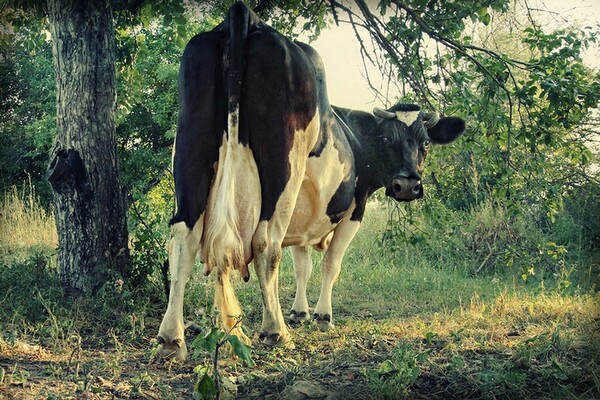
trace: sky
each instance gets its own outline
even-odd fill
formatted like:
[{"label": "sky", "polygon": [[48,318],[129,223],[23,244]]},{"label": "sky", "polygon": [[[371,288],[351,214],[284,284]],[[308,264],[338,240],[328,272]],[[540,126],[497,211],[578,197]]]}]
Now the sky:
[{"label": "sky", "polygon": [[[364,76],[364,70],[359,53],[359,47],[352,29],[348,24],[341,24],[337,26],[333,25],[327,30],[323,31],[318,39],[310,44],[319,52],[323,60],[327,76],[328,90],[331,103],[340,106],[370,111],[375,106],[385,106],[380,99],[376,99],[369,87]],[[536,9],[534,18],[546,29],[565,27],[571,25],[578,26],[595,25],[600,24],[600,0],[529,0],[528,3],[532,9]],[[584,60],[591,68],[600,69],[600,47],[598,45],[584,53]],[[373,66],[368,73],[373,82],[381,75]],[[299,39],[308,42],[304,36]]]}]

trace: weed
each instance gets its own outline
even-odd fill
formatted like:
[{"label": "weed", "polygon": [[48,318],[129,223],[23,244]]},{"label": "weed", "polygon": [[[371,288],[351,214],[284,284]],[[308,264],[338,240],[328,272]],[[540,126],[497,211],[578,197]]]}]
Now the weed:
[{"label": "weed", "polygon": [[229,344],[234,355],[239,357],[245,365],[250,367],[254,365],[249,348],[236,336],[230,334],[241,322],[240,318],[229,331],[225,332],[219,329],[216,322],[218,315],[211,319],[212,323],[212,328],[203,336],[198,336],[192,344],[194,350],[194,357],[197,358],[203,350],[211,355],[212,367],[212,377],[210,374],[210,367],[203,365],[198,365],[194,370],[198,377],[196,384],[194,386],[194,399],[219,399],[222,391],[222,378],[219,369],[219,352],[224,345]]},{"label": "weed", "polygon": [[166,239],[168,236],[166,229],[167,225],[167,218],[164,212],[158,212],[153,208],[153,204],[145,197],[132,203],[130,214],[130,231],[131,237],[130,244],[131,248],[132,266],[128,276],[129,284],[133,287],[139,287],[156,271],[160,271],[160,266],[167,257],[166,246]]},{"label": "weed", "polygon": [[427,352],[419,353],[415,353],[412,345],[405,342],[401,342],[395,348],[390,357],[379,363],[376,369],[367,372],[367,379],[372,388],[376,398],[389,399],[393,399],[406,396],[411,385],[419,378],[421,371],[419,364],[423,362],[427,359]]}]

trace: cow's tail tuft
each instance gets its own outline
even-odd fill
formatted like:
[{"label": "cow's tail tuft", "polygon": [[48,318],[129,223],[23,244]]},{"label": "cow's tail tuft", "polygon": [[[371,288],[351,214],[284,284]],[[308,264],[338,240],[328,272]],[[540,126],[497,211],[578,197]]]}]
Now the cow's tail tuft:
[{"label": "cow's tail tuft", "polygon": [[225,85],[227,100],[227,130],[223,134],[223,142],[219,150],[219,158],[217,171],[210,195],[205,224],[205,237],[202,246],[207,269],[205,273],[210,273],[212,268],[221,268],[229,266],[239,269],[244,279],[248,278],[247,260],[249,251],[241,230],[242,220],[246,216],[240,215],[236,199],[243,184],[244,170],[248,170],[248,165],[254,163],[251,150],[241,142],[239,124],[241,88],[244,69],[244,44],[255,15],[242,3],[235,3],[228,12],[227,23],[229,30],[229,40],[225,50],[226,54],[223,67],[226,72]]}]

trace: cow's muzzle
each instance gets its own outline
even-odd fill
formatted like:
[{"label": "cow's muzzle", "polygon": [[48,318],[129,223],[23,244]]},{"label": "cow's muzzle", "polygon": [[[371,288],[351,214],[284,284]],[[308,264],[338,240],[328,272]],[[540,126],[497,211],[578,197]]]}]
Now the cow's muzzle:
[{"label": "cow's muzzle", "polygon": [[424,197],[423,196],[423,188],[421,179],[417,178],[397,177],[392,182],[386,189],[386,195],[391,197],[398,201],[410,201]]}]

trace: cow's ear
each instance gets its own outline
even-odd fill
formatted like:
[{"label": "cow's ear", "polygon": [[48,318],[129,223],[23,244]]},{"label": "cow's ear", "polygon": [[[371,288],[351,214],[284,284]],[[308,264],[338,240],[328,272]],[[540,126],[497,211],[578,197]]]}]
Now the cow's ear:
[{"label": "cow's ear", "polygon": [[428,128],[428,135],[432,142],[436,144],[447,144],[452,142],[464,132],[465,128],[465,122],[463,119],[456,117],[443,117],[432,127]]}]

